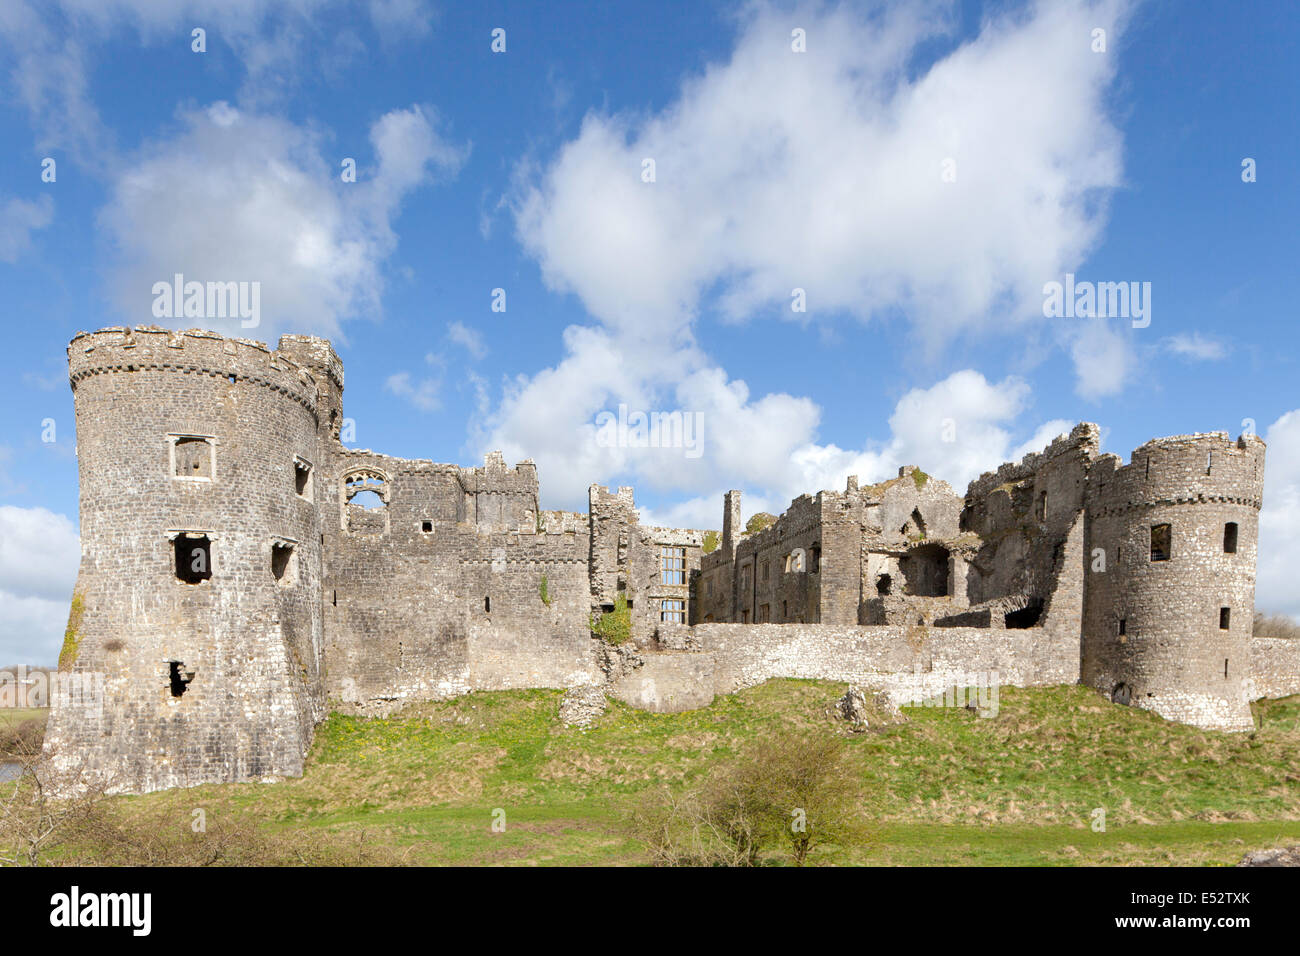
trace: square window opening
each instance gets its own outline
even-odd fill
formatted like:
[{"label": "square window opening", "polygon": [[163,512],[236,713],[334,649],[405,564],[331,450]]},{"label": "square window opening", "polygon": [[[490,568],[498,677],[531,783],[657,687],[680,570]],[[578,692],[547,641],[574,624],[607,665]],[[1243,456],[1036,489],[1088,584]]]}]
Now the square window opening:
[{"label": "square window opening", "polygon": [[211,554],[211,541],[206,535],[182,533],[177,535],[174,541],[175,575],[178,581],[188,584],[199,584],[210,579],[212,575]]},{"label": "square window opening", "polygon": [[1150,534],[1150,560],[1153,562],[1170,560],[1171,554],[1171,525],[1166,523],[1152,526]]},{"label": "square window opening", "polygon": [[171,448],[173,472],[173,477],[200,480],[211,480],[213,476],[214,447],[210,439],[199,436],[173,436]]}]

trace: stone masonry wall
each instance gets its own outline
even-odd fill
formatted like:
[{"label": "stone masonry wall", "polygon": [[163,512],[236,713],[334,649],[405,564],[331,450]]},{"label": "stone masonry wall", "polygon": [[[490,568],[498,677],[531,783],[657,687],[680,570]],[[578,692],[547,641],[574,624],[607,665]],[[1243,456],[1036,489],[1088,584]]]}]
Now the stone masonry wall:
[{"label": "stone masonry wall", "polygon": [[1253,684],[1251,698],[1270,697],[1274,698],[1288,696],[1300,693],[1300,640],[1290,639],[1256,637],[1251,640],[1251,652]]},{"label": "stone masonry wall", "polygon": [[[317,385],[309,372],[259,343],[142,327],[78,335],[69,346],[70,376],[75,401],[81,495],[82,559],[75,590],[71,632],[60,663],[61,671],[104,675],[103,697],[55,705],[50,716],[45,749],[56,769],[108,779],[113,790],[158,788],[299,774],[315,723],[325,715],[320,594],[321,541],[314,486],[305,496],[295,492],[295,457],[318,463]],[[203,532],[210,541],[210,577],[189,584],[178,579],[175,538]],[[294,549],[289,574],[276,580],[271,551],[277,542]],[[196,453],[176,457],[174,444],[184,439]]]},{"label": "stone masonry wall", "polygon": [[[1264,443],[1214,433],[1149,441],[1126,466],[1098,451],[1098,428],[1084,423],[1043,450],[972,481],[963,502],[943,483],[906,468],[887,483],[800,496],[770,528],[741,535],[740,492],[726,494],[720,548],[704,556],[702,530],[641,527],[630,488],[590,487],[588,514],[541,511],[536,467],[528,460],[511,467],[495,452],[477,469],[388,456],[341,445],[343,366],[326,339],[286,335],[274,351],[254,341],[141,326],[78,334],[67,350],[77,418],[82,556],[60,671],[103,679],[102,694],[52,701],[45,749],[53,767],[134,791],[300,774],[315,726],[332,706],[369,714],[479,689],[609,684],[610,694],[651,710],[681,710],[774,677],[824,678],[879,686],[902,701],[935,695],[956,683],[1050,684],[1083,680],[1115,698],[1200,727],[1248,729],[1250,698],[1300,692],[1300,642],[1251,638]],[[591,634],[591,620],[623,596],[631,607],[632,643],[614,657]],[[1170,559],[1151,561],[1152,525],[1171,526]],[[664,547],[684,552],[683,581],[664,581]],[[195,577],[177,560],[197,552],[211,562]],[[686,604],[687,624],[666,621],[665,600]]]},{"label": "stone masonry wall", "polygon": [[[1232,442],[1224,432],[1156,440],[1134,451],[1130,464],[1120,467],[1115,456],[1102,456],[1090,475],[1087,550],[1105,558],[1105,571],[1088,572],[1084,615],[1082,680],[1103,691],[1176,720],[1221,729],[1248,729],[1253,726],[1248,706],[1256,557],[1263,474],[1263,442],[1253,437]],[[1153,529],[1169,526],[1168,559],[1153,559]],[[1227,550],[1225,528],[1235,524],[1235,550]]]}]

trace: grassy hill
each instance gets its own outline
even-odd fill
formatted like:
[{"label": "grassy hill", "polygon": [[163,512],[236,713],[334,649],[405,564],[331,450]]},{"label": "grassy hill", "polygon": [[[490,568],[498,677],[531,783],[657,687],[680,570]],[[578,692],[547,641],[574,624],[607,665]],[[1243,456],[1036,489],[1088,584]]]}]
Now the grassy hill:
[{"label": "grassy hill", "polygon": [[[271,840],[270,859],[294,860],[285,846],[320,844],[338,861],[356,848],[356,861],[431,864],[638,864],[646,853],[623,825],[630,808],[661,783],[683,788],[720,767],[751,742],[784,728],[822,727],[828,733],[847,733],[828,713],[845,686],[829,682],[781,680],[719,699],[705,710],[656,716],[611,702],[609,711],[588,731],[562,727],[556,718],[560,691],[477,693],[445,702],[415,705],[390,720],[333,715],[320,729],[304,777],[275,784],[219,785],[111,800],[113,813],[187,831],[194,810],[203,808],[211,825],[243,828]],[[810,862],[828,864],[1231,864],[1252,848],[1300,841],[1300,697],[1257,704],[1258,730],[1252,734],[1221,734],[1173,724],[1140,710],[1112,706],[1086,688],[1067,686],[1038,690],[1002,689],[998,717],[985,720],[964,709],[909,707],[898,724],[876,714],[869,732],[849,737],[849,759],[861,778],[864,810],[873,822],[870,845],[818,849]],[[1106,833],[1089,828],[1095,808],[1106,810]],[[504,833],[491,828],[504,813]]]}]

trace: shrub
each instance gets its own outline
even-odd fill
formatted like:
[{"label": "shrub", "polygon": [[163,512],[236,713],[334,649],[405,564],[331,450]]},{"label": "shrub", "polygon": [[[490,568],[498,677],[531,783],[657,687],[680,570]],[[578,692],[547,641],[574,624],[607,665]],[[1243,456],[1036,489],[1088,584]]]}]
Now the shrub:
[{"label": "shrub", "polygon": [[746,525],[746,534],[753,534],[763,530],[777,521],[776,517],[770,513],[760,512],[752,516]]},{"label": "shrub", "polygon": [[715,552],[719,545],[719,534],[715,531],[707,531],[704,536],[702,550],[704,554]]},{"label": "shrub", "polygon": [[44,736],[45,722],[43,718],[21,720],[15,724],[0,724],[0,756],[26,756],[40,753]]},{"label": "shrub", "polygon": [[624,643],[631,637],[631,614],[625,595],[619,594],[616,598],[614,610],[603,612],[598,618],[593,615],[590,621],[590,630],[607,643],[616,645]]},{"label": "shrub", "polygon": [[699,786],[677,793],[667,788],[650,794],[634,811],[629,821],[632,832],[647,845],[653,862],[659,865],[753,866],[761,862],[766,851],[782,851],[795,866],[803,866],[816,848],[826,844],[848,845],[864,842],[868,835],[861,818],[859,780],[846,759],[846,741],[823,730],[809,733],[783,732],[751,746],[720,772],[711,773]]}]

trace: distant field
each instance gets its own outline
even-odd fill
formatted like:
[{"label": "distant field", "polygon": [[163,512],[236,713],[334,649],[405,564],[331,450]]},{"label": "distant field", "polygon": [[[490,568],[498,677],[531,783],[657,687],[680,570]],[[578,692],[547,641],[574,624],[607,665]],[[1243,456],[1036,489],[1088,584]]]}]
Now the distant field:
[{"label": "distant field", "polygon": [[48,713],[48,708],[0,708],[0,727],[13,726],[24,721],[33,719],[43,721]]},{"label": "distant field", "polygon": [[[845,731],[826,714],[844,687],[830,682],[779,680],[724,698],[697,712],[656,716],[615,703],[592,730],[565,729],[556,720],[559,691],[477,693],[446,702],[416,705],[391,720],[334,715],[319,729],[305,777],[280,783],[208,786],[111,801],[121,818],[169,822],[187,829],[194,809],[203,808],[209,821],[246,825],[285,845],[316,839],[383,850],[383,859],[422,864],[639,864],[645,852],[622,825],[626,813],[647,789],[665,783],[679,788],[708,773],[748,743],[783,727],[822,726],[828,734]],[[1220,734],[1172,724],[1141,710],[1112,706],[1088,689],[1070,686],[1035,690],[1002,689],[999,716],[987,720],[961,709],[905,707],[906,721],[850,737],[850,758],[861,777],[864,813],[874,822],[871,845],[816,850],[810,862],[826,864],[1119,864],[1234,864],[1249,849],[1300,841],[1300,697],[1256,705],[1260,728],[1253,734]],[[1105,833],[1089,828],[1096,808],[1105,809]],[[506,832],[492,833],[493,811],[504,811]]]}]

